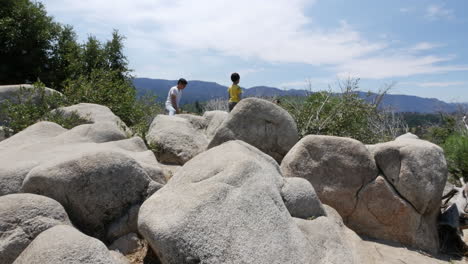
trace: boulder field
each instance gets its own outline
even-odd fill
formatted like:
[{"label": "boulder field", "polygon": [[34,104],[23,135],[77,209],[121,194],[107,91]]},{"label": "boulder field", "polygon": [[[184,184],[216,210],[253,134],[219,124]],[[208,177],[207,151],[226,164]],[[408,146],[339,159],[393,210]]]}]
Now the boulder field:
[{"label": "boulder field", "polygon": [[131,136],[131,130],[105,106],[82,104],[60,109],[64,114],[77,113],[91,122],[70,129],[48,122],[40,122],[0,142],[0,263],[148,263],[312,263],[449,263],[450,258],[438,255],[439,243],[437,224],[441,199],[447,177],[447,168],[443,152],[439,147],[412,135],[405,135],[389,142],[369,146],[353,139],[328,136],[310,135],[299,140],[296,125],[291,116],[279,106],[261,99],[249,98],[241,101],[231,113],[211,111],[199,116],[185,114],[173,116],[157,115],[144,139]]}]

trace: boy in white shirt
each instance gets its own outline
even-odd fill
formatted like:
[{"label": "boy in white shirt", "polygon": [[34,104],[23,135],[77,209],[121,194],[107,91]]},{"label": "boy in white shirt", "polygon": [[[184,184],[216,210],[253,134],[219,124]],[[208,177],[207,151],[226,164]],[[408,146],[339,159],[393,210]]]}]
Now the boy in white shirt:
[{"label": "boy in white shirt", "polygon": [[185,79],[181,78],[180,80],[179,78],[177,85],[171,88],[169,91],[165,106],[170,116],[172,116],[179,113],[179,103],[182,95],[182,91],[186,86],[188,82]]}]

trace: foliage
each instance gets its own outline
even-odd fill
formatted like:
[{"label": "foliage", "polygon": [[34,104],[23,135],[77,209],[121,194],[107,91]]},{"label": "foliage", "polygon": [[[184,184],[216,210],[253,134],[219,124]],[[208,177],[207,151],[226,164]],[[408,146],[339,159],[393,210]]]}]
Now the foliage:
[{"label": "foliage", "polygon": [[458,178],[463,178],[468,179],[468,135],[466,134],[456,133],[449,136],[445,141],[443,145],[447,161],[448,169],[451,174]]},{"label": "foliage", "polygon": [[40,3],[27,0],[1,0],[0,17],[0,83],[8,84],[15,83],[26,83],[41,79],[48,85],[51,77],[51,66],[50,55],[53,50],[53,46],[57,39],[61,28],[61,26],[53,21],[52,17],[47,16],[44,6]]},{"label": "foliage", "polygon": [[134,120],[131,129],[135,134],[141,137],[145,140],[147,131],[149,131],[150,126],[155,116],[164,112],[162,105],[156,103],[156,96],[150,93],[147,93],[136,100],[133,109],[133,114]]},{"label": "foliage", "polygon": [[91,122],[89,118],[85,118],[81,116],[75,111],[72,112],[68,114],[66,114],[62,111],[60,109],[56,109],[56,110],[46,113],[41,119],[41,121],[46,121],[53,122],[67,129],[71,129],[74,127],[84,124],[90,124]]},{"label": "foliage", "polygon": [[63,124],[66,128],[84,122],[74,115],[64,116],[57,111],[49,113],[57,107],[85,102],[103,105],[108,107],[139,135],[143,136],[155,115],[161,112],[161,107],[155,103],[155,96],[146,96],[138,98],[131,80],[131,71],[128,67],[128,61],[123,52],[123,42],[125,37],[119,34],[117,30],[113,31],[111,39],[103,43],[91,35],[84,44],[78,44],[76,34],[71,26],[65,26],[53,21],[52,17],[48,16],[43,5],[29,0],[3,0],[0,13],[0,84],[27,83],[39,79],[47,86],[64,93],[64,97],[46,96],[44,85],[40,84],[32,93],[23,89],[15,100],[6,102],[3,111],[4,123],[16,133],[37,121],[41,119],[53,121]]},{"label": "foliage", "polygon": [[227,99],[217,98],[216,99],[212,99],[206,102],[204,106],[203,105],[204,111],[213,111],[215,110],[226,111],[227,113],[228,109],[228,101]]},{"label": "foliage", "polygon": [[281,99],[280,105],[284,107],[293,117],[297,124],[300,137],[311,134],[324,135],[329,135],[353,138],[368,144],[389,140],[395,137],[403,128],[403,124],[399,118],[392,113],[384,111],[378,107],[383,94],[378,96],[374,103],[369,103],[365,100],[359,97],[357,92],[359,88],[359,79],[349,79],[339,84],[342,89],[342,93],[336,94],[329,91],[323,91],[309,94],[305,99],[287,97]]},{"label": "foliage", "polygon": [[16,93],[14,98],[2,102],[1,107],[2,111],[0,114],[1,119],[0,122],[10,129],[11,129],[13,134],[17,133],[29,126],[41,120],[57,121],[58,124],[63,124],[68,127],[71,127],[73,123],[77,125],[88,122],[86,121],[88,120],[80,119],[73,115],[69,116],[63,116],[59,118],[58,113],[54,114],[49,113],[53,110],[65,104],[66,102],[62,95],[56,92],[47,91],[43,83],[35,83],[33,88],[29,88],[21,87],[18,93]]},{"label": "foliage", "polygon": [[136,98],[136,92],[129,80],[122,80],[119,76],[119,72],[113,71],[108,71],[100,69],[93,69],[89,76],[85,75],[81,75],[75,80],[68,80],[65,86],[64,93],[70,104],[85,103],[93,103],[107,106],[128,125],[133,125],[135,118],[133,110]]}]

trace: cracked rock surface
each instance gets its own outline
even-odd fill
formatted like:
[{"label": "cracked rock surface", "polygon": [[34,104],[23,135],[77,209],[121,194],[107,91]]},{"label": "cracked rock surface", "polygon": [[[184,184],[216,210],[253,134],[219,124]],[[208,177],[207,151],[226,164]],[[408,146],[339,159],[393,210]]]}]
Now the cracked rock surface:
[{"label": "cracked rock surface", "polygon": [[393,141],[375,145],[365,146],[360,142],[351,139],[327,136],[307,136],[297,143],[285,157],[281,165],[282,172],[285,177],[301,177],[310,180],[322,202],[335,208],[343,218],[346,224],[359,234],[375,238],[398,242],[402,244],[431,252],[437,252],[438,240],[436,221],[440,200],[447,177],[447,167],[443,152],[441,148],[431,143],[417,138],[413,135],[405,135]]}]

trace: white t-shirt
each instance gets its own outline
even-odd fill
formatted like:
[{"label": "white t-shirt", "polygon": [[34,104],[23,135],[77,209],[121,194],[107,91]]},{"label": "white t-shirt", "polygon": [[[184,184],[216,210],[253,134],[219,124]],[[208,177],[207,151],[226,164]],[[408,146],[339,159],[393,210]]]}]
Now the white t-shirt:
[{"label": "white t-shirt", "polygon": [[174,95],[176,96],[176,99],[177,107],[179,107],[179,103],[182,95],[182,90],[179,90],[176,85],[169,90],[168,96],[166,101],[166,105],[171,105],[172,107],[172,103],[171,96]]}]

